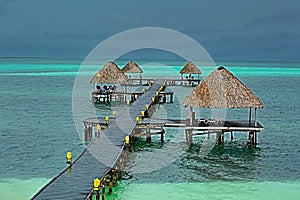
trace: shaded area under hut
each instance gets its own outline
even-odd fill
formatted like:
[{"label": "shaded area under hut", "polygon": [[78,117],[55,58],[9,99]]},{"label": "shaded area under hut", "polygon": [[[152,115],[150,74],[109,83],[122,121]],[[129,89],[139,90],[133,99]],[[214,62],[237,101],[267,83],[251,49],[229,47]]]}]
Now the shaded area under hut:
[{"label": "shaded area under hut", "polygon": [[[239,131],[249,131],[249,139],[251,143],[256,144],[256,132],[259,132],[263,128],[257,121],[257,108],[263,108],[263,104],[258,97],[255,96],[253,92],[244,85],[241,81],[225,68],[221,66],[210,74],[207,78],[196,87],[194,89],[185,99],[183,103],[184,108],[190,106],[190,119],[189,123],[191,127],[196,123],[198,123],[198,126],[208,126],[219,127],[214,130],[218,135],[222,137],[225,129],[221,127],[236,125],[235,126],[239,126]],[[195,113],[193,112],[193,108],[249,108],[249,120],[238,122],[231,122],[221,121],[218,119],[199,119],[198,122],[195,119]],[[252,121],[251,116],[252,108],[254,108],[254,121]]]}]

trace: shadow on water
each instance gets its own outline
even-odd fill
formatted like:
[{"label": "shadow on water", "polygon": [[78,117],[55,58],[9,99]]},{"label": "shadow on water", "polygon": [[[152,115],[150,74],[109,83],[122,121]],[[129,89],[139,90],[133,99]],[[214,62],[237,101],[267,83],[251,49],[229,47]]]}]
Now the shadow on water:
[{"label": "shadow on water", "polygon": [[[201,141],[194,143],[188,148],[186,148],[176,160],[165,167],[148,173],[143,173],[133,174],[131,181],[143,183],[148,182],[156,182],[160,183],[167,182],[203,182],[220,180],[223,181],[249,181],[257,179],[256,164],[255,160],[260,156],[260,148],[252,148],[243,141],[237,141],[227,142],[222,146],[216,145],[212,147],[211,144]],[[138,141],[134,146],[134,151],[129,159],[126,169],[131,174],[131,167],[135,161],[136,154],[140,154],[144,152],[151,152],[155,149],[159,149],[164,148],[164,144],[157,141],[151,143],[147,143],[143,140],[139,139]],[[200,153],[202,148],[207,148],[206,144],[209,145],[209,151],[204,155]],[[151,168],[157,162],[164,162],[160,160],[152,160],[148,167]]]},{"label": "shadow on water", "polygon": [[200,142],[192,145],[182,156],[178,163],[182,169],[189,171],[189,173],[186,173],[186,181],[203,181],[218,180],[229,181],[250,180],[255,179],[255,164],[254,162],[257,157],[259,157],[260,148],[252,148],[248,145],[241,141],[236,141],[232,142],[228,142],[223,146],[219,145],[215,145],[206,155],[200,153],[202,148],[205,148],[206,143]]}]

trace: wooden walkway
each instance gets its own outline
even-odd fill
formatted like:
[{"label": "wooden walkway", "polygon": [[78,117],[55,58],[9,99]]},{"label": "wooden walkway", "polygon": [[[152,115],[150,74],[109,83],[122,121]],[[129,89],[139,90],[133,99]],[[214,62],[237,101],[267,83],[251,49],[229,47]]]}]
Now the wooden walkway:
[{"label": "wooden walkway", "polygon": [[102,180],[107,173],[112,169],[120,156],[125,145],[124,140],[125,136],[132,132],[136,125],[135,120],[137,116],[140,116],[141,110],[145,110],[145,104],[151,105],[151,100],[162,85],[164,80],[157,80],[149,90],[142,95],[130,106],[118,116],[110,121],[107,128],[102,132],[101,136],[96,138],[80,156],[73,163],[70,167],[66,169],[37,192],[31,199],[52,200],[63,199],[63,200],[86,199],[93,189],[93,182],[96,177]]}]

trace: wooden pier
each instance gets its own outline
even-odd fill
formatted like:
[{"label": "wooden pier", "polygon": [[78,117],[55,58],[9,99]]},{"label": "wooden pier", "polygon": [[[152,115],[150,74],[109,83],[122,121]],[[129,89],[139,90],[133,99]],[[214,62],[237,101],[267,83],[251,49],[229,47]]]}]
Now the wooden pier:
[{"label": "wooden pier", "polygon": [[[190,118],[184,119],[155,119],[151,118],[157,104],[162,103],[173,102],[173,93],[164,91],[167,86],[177,85],[176,81],[182,86],[182,80],[168,80],[158,79],[147,90],[140,92],[133,93],[117,92],[110,92],[106,94],[100,94],[92,93],[93,100],[109,102],[113,100],[128,102],[128,107],[118,115],[112,117],[106,116],[87,119],[83,121],[84,129],[84,141],[90,144],[79,157],[73,162],[67,168],[36,193],[31,199],[61,199],[65,200],[82,199],[90,200],[95,198],[100,200],[100,194],[105,200],[106,188],[110,194],[112,189],[123,169],[129,151],[134,142],[136,137],[145,137],[147,143],[151,143],[153,135],[160,135],[160,141],[164,143],[164,137],[167,133],[164,127],[183,128],[185,131],[183,137],[185,137],[187,145],[191,145],[194,136],[205,135],[210,138],[213,133],[215,136],[217,145],[224,145],[224,133],[229,133],[232,140],[235,132],[244,132],[248,133],[248,140],[250,145],[255,147],[257,143],[257,133],[263,130],[262,125],[257,122],[256,109],[262,107],[261,101],[254,100],[259,103],[250,107],[249,121],[224,121],[216,119],[196,119],[194,114],[190,105]],[[251,108],[255,107],[255,120],[251,120]],[[202,99],[206,104],[211,103],[206,99]],[[225,106],[230,105],[230,101],[227,101]],[[193,103],[189,102],[183,104],[188,105]],[[222,72],[225,68],[218,68]]]},{"label": "wooden pier", "polygon": [[[135,121],[137,116],[140,116],[141,110],[144,110],[146,104],[150,105],[152,102],[152,97],[156,97],[156,92],[161,92],[164,80],[157,80],[149,89],[149,90],[142,95],[135,101],[124,111],[115,118],[110,119],[107,125],[109,127],[103,130],[100,137],[96,137],[82,154],[66,169],[37,192],[31,199],[51,199],[55,200],[60,199],[68,200],[81,199],[89,199],[94,191],[93,186],[93,180],[98,177],[101,182],[100,186],[104,189],[106,185],[111,185],[111,183],[106,183],[107,176],[110,176],[123,165],[125,153],[123,153],[123,149],[126,147],[125,138],[127,136],[132,132],[136,125]],[[105,164],[96,158],[95,154],[99,154],[100,152],[102,159],[105,159]],[[119,147],[119,151],[111,151],[111,146]],[[91,126],[87,126],[89,130],[87,135],[91,136],[92,132]],[[124,125],[122,130],[118,125],[120,123]],[[129,113],[130,118],[126,115]]]}]

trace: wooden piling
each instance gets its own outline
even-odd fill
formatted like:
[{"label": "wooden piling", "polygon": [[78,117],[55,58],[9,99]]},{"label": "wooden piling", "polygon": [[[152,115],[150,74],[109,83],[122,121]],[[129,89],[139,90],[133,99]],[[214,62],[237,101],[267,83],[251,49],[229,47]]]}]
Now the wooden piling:
[{"label": "wooden piling", "polygon": [[222,130],[221,135],[221,145],[224,145],[224,132]]},{"label": "wooden piling", "polygon": [[166,103],[166,95],[164,93],[163,98],[163,103]]},{"label": "wooden piling", "polygon": [[92,125],[89,125],[89,130],[88,128],[89,132],[89,134],[88,132],[89,136],[88,140],[90,140],[92,137],[93,133],[93,129]]},{"label": "wooden piling", "polygon": [[255,144],[255,136],[253,131],[249,132],[249,142],[251,146],[254,146]]},{"label": "wooden piling", "polygon": [[151,134],[150,129],[151,128],[147,127],[146,132],[146,141],[147,143],[151,143]]},{"label": "wooden piling", "polygon": [[161,128],[161,143],[165,142],[164,141],[164,132],[165,132],[162,126]]},{"label": "wooden piling", "polygon": [[87,124],[84,124],[84,141],[87,142],[88,140],[88,131]]},{"label": "wooden piling", "polygon": [[217,131],[216,134],[216,138],[218,146],[219,145],[223,145],[224,143],[224,132],[222,131]]},{"label": "wooden piling", "polygon": [[192,143],[192,130],[190,130],[186,129],[185,131],[186,137],[186,141],[188,146],[189,144],[189,147]]}]

